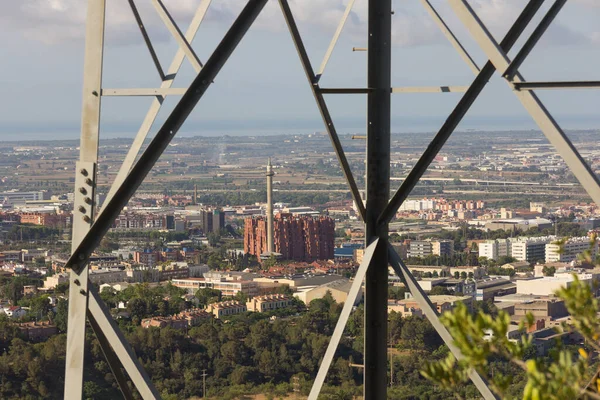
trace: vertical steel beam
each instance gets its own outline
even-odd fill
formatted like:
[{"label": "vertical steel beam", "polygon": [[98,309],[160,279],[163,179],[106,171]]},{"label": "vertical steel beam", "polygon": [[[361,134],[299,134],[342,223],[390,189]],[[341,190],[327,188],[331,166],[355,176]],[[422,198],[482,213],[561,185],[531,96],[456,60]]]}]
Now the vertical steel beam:
[{"label": "vertical steel beam", "polygon": [[[80,160],[77,164],[72,238],[72,252],[74,252],[85,235],[89,232],[94,216],[94,192],[99,135],[102,73],[105,19],[105,0],[88,0],[85,47],[80,150]],[[68,399],[82,399],[86,319],[88,303],[88,272],[86,256],[76,261],[81,264],[70,272],[69,300],[64,397]]]},{"label": "vertical steel beam", "polygon": [[[455,107],[429,145],[394,195],[379,219],[380,223],[387,223],[393,219],[394,215],[424,174],[431,163],[468,111],[493,75],[496,66],[488,60],[459,102]],[[510,50],[541,6],[545,0],[530,0],[527,5],[509,30],[500,45],[506,51]]]},{"label": "vertical steel beam", "polygon": [[147,175],[194,108],[210,86],[217,75],[262,10],[268,0],[249,0],[246,5],[216,48],[213,53],[173,110],[130,172],[116,190],[111,200],[105,204],[104,209],[67,262],[65,267],[79,270],[78,260],[87,258],[91,252],[95,249],[111,226],[113,222]]},{"label": "vertical steel beam", "polygon": [[[368,9],[368,50],[367,87],[371,90],[367,95],[367,169],[366,224],[366,241],[368,245],[378,238],[387,243],[388,235],[388,224],[377,224],[378,218],[388,204],[390,183],[390,149],[391,85],[391,0],[369,0]],[[379,246],[374,253],[371,266],[366,273],[365,298],[364,373],[364,400],[378,400],[387,398],[387,339],[388,255],[386,246]]]}]

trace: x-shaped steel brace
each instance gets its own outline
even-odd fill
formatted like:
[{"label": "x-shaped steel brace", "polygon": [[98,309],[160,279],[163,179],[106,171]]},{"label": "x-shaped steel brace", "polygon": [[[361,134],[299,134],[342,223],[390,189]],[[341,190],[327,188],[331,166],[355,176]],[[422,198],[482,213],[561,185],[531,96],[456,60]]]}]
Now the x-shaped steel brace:
[{"label": "x-shaped steel brace", "polygon": [[560,155],[595,203],[600,204],[600,182],[591,169],[536,95],[531,90],[519,90],[519,84],[526,83],[517,68],[525,59],[565,3],[565,0],[556,1],[533,32],[512,63],[507,54],[541,5],[544,0],[531,0],[500,44],[498,44],[465,0],[449,0],[451,6],[489,59],[467,91],[401,185],[377,221],[383,225],[392,220],[399,208],[410,194],[433,160],[481,92],[495,71],[498,70],[514,91],[517,97],[538,125],[544,134]]}]

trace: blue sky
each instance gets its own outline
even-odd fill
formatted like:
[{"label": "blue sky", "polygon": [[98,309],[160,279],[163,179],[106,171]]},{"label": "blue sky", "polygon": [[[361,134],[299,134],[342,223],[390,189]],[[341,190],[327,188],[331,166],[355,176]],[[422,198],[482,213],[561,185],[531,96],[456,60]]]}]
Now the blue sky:
[{"label": "blue sky", "polygon": [[[83,40],[86,0],[21,0],[5,3],[0,20],[0,85],[3,95],[0,99],[0,140],[52,138],[78,138],[83,58]],[[183,128],[182,134],[260,134],[322,131],[323,126],[276,1],[271,0]],[[431,21],[418,0],[397,0],[394,5],[393,86],[467,85],[473,80],[473,74]],[[527,80],[600,80],[600,24],[600,0],[570,0],[521,70]],[[104,87],[159,87],[158,77],[125,1],[107,0],[107,38],[104,69]],[[364,47],[366,43],[366,0],[358,0],[321,81],[322,87],[364,87],[366,52],[351,52],[353,46]],[[505,83],[496,77],[473,107],[461,128],[500,129],[535,128],[533,124]],[[462,94],[394,94],[393,100],[392,132],[435,131]],[[347,0],[296,0],[291,2],[314,67],[318,68]],[[540,91],[539,95],[564,128],[600,128],[598,109],[599,92],[591,90],[575,91]],[[150,103],[150,98],[124,98],[104,97],[102,113],[103,132],[108,136],[130,137],[134,135]],[[198,56],[205,61],[244,3],[237,0],[214,0],[194,43]],[[364,131],[365,99],[363,95],[327,95],[328,104],[340,133]],[[470,0],[472,5],[497,38],[501,37],[524,5],[524,0]],[[138,6],[166,70],[177,46],[147,0],[138,0]],[[431,0],[481,67],[485,58],[443,0]],[[166,0],[166,4],[184,32],[200,0]],[[186,60],[174,87],[184,87],[193,77],[192,69]],[[178,98],[174,96],[166,101],[157,124],[161,122]],[[538,14],[540,19],[549,4]]]}]

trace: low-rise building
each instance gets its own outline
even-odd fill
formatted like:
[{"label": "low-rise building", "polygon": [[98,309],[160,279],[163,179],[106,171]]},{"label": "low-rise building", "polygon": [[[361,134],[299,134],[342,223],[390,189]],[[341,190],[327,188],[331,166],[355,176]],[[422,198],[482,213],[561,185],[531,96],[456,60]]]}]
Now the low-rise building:
[{"label": "low-rise building", "polygon": [[[570,273],[566,274],[555,274],[555,276],[547,276],[536,278],[520,280],[516,281],[516,292],[520,294],[525,294],[545,296],[553,295],[558,289],[571,286],[573,284],[574,278]],[[578,277],[580,281],[585,282],[592,285],[593,281],[593,274],[579,273]]]},{"label": "low-rise building", "polygon": [[246,305],[237,301],[225,301],[211,304],[207,306],[207,311],[213,314],[214,317],[218,319],[224,317],[243,313],[247,311]]},{"label": "low-rise building", "polygon": [[20,323],[16,325],[22,335],[29,340],[34,341],[45,340],[54,335],[58,333],[57,327],[49,321],[42,321],[38,322],[30,322]]},{"label": "low-rise building", "polygon": [[272,294],[270,295],[258,296],[251,299],[246,303],[247,310],[254,312],[264,312],[271,311],[277,309],[286,308],[292,305],[292,300],[289,296],[282,294]]},{"label": "low-rise building", "polygon": [[258,284],[255,282],[247,280],[219,280],[208,278],[186,278],[184,279],[173,279],[172,284],[180,288],[185,289],[191,294],[195,294],[198,289],[210,288],[221,291],[222,296],[233,297],[239,293],[242,293],[250,297],[258,295]]},{"label": "low-rise building", "polygon": [[52,289],[59,285],[60,284],[69,282],[69,278],[67,273],[59,273],[45,278],[44,283],[44,288],[48,289]]},{"label": "low-rise building", "polygon": [[[460,302],[466,305],[468,309],[472,308],[473,297],[468,296],[436,295],[429,296],[429,299],[436,308],[439,314],[452,310],[458,302]],[[405,299],[399,300],[388,299],[388,313],[393,311],[402,314],[403,317],[414,316],[423,316],[424,314],[419,303],[413,298],[409,298]]]},{"label": "low-rise building", "polygon": [[127,279],[127,274],[125,270],[117,269],[108,269],[104,270],[89,270],[89,278],[90,282],[100,285],[100,284],[109,283],[122,282]]},{"label": "low-rise building", "polygon": [[175,329],[186,329],[188,326],[188,320],[183,318],[173,317],[154,317],[150,318],[142,319],[141,326],[147,328],[154,327],[158,328],[162,328],[169,327]]},{"label": "low-rise building", "polygon": [[476,286],[475,299],[479,301],[493,300],[497,296],[503,296],[507,294],[512,294],[517,292],[517,285],[509,280],[499,277],[497,278],[492,278],[476,281]]},{"label": "low-rise building", "polygon": [[177,318],[184,319],[188,322],[189,327],[197,326],[204,321],[211,318],[213,316],[204,310],[196,308],[183,311],[176,315]]}]

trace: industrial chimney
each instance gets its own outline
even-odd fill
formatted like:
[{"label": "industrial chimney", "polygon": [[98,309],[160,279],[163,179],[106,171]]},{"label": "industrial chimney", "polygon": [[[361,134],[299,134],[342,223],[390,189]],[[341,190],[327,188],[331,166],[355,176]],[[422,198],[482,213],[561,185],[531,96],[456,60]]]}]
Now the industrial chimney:
[{"label": "industrial chimney", "polygon": [[274,253],[274,235],[273,228],[274,230],[273,215],[273,204],[272,191],[273,177],[274,175],[270,157],[268,160],[266,176],[267,178],[267,253],[271,254]]}]

